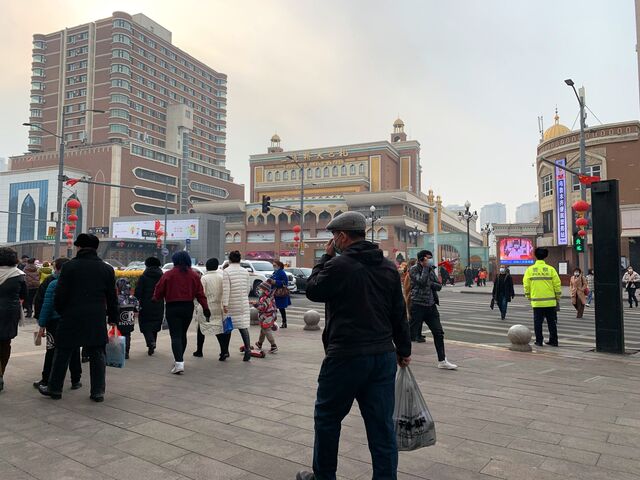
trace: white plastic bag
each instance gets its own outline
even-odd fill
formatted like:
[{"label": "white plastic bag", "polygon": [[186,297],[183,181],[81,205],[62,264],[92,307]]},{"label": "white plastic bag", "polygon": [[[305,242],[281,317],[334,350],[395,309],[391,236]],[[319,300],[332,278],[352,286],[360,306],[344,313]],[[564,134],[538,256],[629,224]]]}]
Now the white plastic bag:
[{"label": "white plastic bag", "polygon": [[393,419],[395,427],[398,451],[410,451],[436,444],[435,424],[413,375],[409,367],[399,368],[396,378],[395,389],[395,405]]},{"label": "white plastic bag", "polygon": [[125,367],[126,340],[124,336],[121,336],[119,331],[115,326],[110,329],[108,336],[108,342],[105,348],[106,358],[106,366],[121,368]]}]

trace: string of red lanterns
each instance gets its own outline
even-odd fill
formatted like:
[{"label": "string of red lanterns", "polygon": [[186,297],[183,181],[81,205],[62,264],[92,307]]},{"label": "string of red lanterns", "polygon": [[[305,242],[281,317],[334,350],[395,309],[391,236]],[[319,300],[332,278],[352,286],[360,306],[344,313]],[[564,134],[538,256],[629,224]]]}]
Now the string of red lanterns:
[{"label": "string of red lanterns", "polygon": [[580,237],[584,238],[587,234],[586,228],[588,227],[589,223],[588,219],[585,216],[590,207],[590,204],[584,200],[577,200],[572,206],[573,210],[577,213],[578,217],[576,220],[576,226],[580,228],[577,233]]},{"label": "string of red lanterns", "polygon": [[67,218],[67,223],[64,229],[64,233],[67,239],[67,245],[68,249],[72,248],[73,242],[73,238],[77,225],[76,225],[79,218],[77,212],[81,205],[80,201],[74,198],[70,198],[66,203],[67,211],[70,212]]},{"label": "string of red lanterns", "polygon": [[294,236],[293,238],[294,242],[294,248],[298,248],[299,246],[300,237],[299,234],[301,232],[301,228],[299,225],[295,225],[293,228]]}]

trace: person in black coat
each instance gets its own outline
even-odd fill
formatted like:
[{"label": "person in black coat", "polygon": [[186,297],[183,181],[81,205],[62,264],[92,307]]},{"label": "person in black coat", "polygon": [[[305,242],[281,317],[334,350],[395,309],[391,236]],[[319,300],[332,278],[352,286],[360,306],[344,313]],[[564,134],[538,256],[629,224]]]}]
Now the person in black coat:
[{"label": "person in black coat", "polygon": [[492,296],[492,306],[496,302],[501,313],[501,318],[503,321],[506,317],[508,304],[515,296],[513,281],[511,276],[505,267],[501,267],[499,273],[494,282]]},{"label": "person in black coat", "polygon": [[95,235],[81,233],[77,238],[74,244],[78,249],[76,257],[65,264],[59,276],[54,301],[55,310],[62,316],[57,327],[56,348],[48,386],[39,388],[41,393],[55,399],[61,398],[63,381],[74,349],[83,346],[90,359],[91,399],[97,402],[103,402],[105,390],[105,346],[108,340],[107,333],[107,316],[110,324],[116,324],[118,319],[118,303],[115,285],[115,273],[112,267],[101,260],[96,253],[100,241]]},{"label": "person in black coat", "polygon": [[145,260],[146,269],[143,274],[138,280],[135,290],[135,295],[140,303],[140,310],[138,318],[139,327],[144,336],[148,350],[148,355],[153,355],[156,347],[157,335],[161,328],[164,315],[164,302],[153,302],[152,298],[154,291],[156,285],[162,276],[161,264],[159,259],[155,257],[150,257]]},{"label": "person in black coat", "polygon": [[24,272],[17,268],[18,260],[16,251],[7,247],[0,247],[0,392],[4,387],[4,373],[10,357],[11,351],[11,340],[17,336],[19,322],[24,313],[22,310],[21,301],[25,299],[27,295],[27,290]]}]

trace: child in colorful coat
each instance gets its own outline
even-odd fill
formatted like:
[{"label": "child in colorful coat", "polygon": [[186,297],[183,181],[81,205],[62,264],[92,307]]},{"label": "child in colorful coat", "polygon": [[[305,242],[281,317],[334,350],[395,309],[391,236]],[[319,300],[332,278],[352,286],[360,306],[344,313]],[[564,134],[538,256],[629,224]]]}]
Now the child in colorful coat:
[{"label": "child in colorful coat", "polygon": [[255,345],[261,351],[265,336],[271,346],[270,353],[276,353],[278,350],[273,333],[278,328],[276,322],[277,314],[277,310],[270,283],[263,282],[259,285],[260,295],[259,299],[252,304],[258,311],[258,317],[261,329],[259,339]]},{"label": "child in colorful coat", "polygon": [[119,315],[118,320],[117,327],[121,334],[126,340],[126,347],[125,358],[128,359],[130,350],[131,340],[131,333],[133,332],[135,324],[135,315],[139,310],[139,302],[137,298],[131,294],[131,283],[126,279],[122,278],[117,280],[116,284],[118,299],[118,311]]}]

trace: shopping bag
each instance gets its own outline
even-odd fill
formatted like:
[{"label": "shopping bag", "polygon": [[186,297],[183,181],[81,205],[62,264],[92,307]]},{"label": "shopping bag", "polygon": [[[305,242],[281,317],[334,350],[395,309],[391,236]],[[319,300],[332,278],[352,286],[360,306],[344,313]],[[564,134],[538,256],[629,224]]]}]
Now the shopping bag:
[{"label": "shopping bag", "polygon": [[169,328],[168,322],[167,321],[166,317],[167,316],[163,317],[163,320],[161,325],[161,329],[164,330],[168,330]]},{"label": "shopping bag", "polygon": [[117,368],[123,368],[125,364],[126,340],[124,336],[121,336],[117,327],[113,326],[109,331],[108,336],[108,342],[106,346],[106,365]]},{"label": "shopping bag", "polygon": [[37,330],[33,332],[34,345],[37,346],[41,346],[42,342],[42,338],[39,333],[39,330]]},{"label": "shopping bag", "polygon": [[396,377],[395,392],[395,404],[393,418],[396,434],[398,451],[410,451],[436,444],[435,424],[413,375],[409,367],[400,368]]},{"label": "shopping bag", "polygon": [[223,331],[225,334],[230,333],[233,329],[234,328],[231,316],[228,316],[224,319],[223,324]]}]

